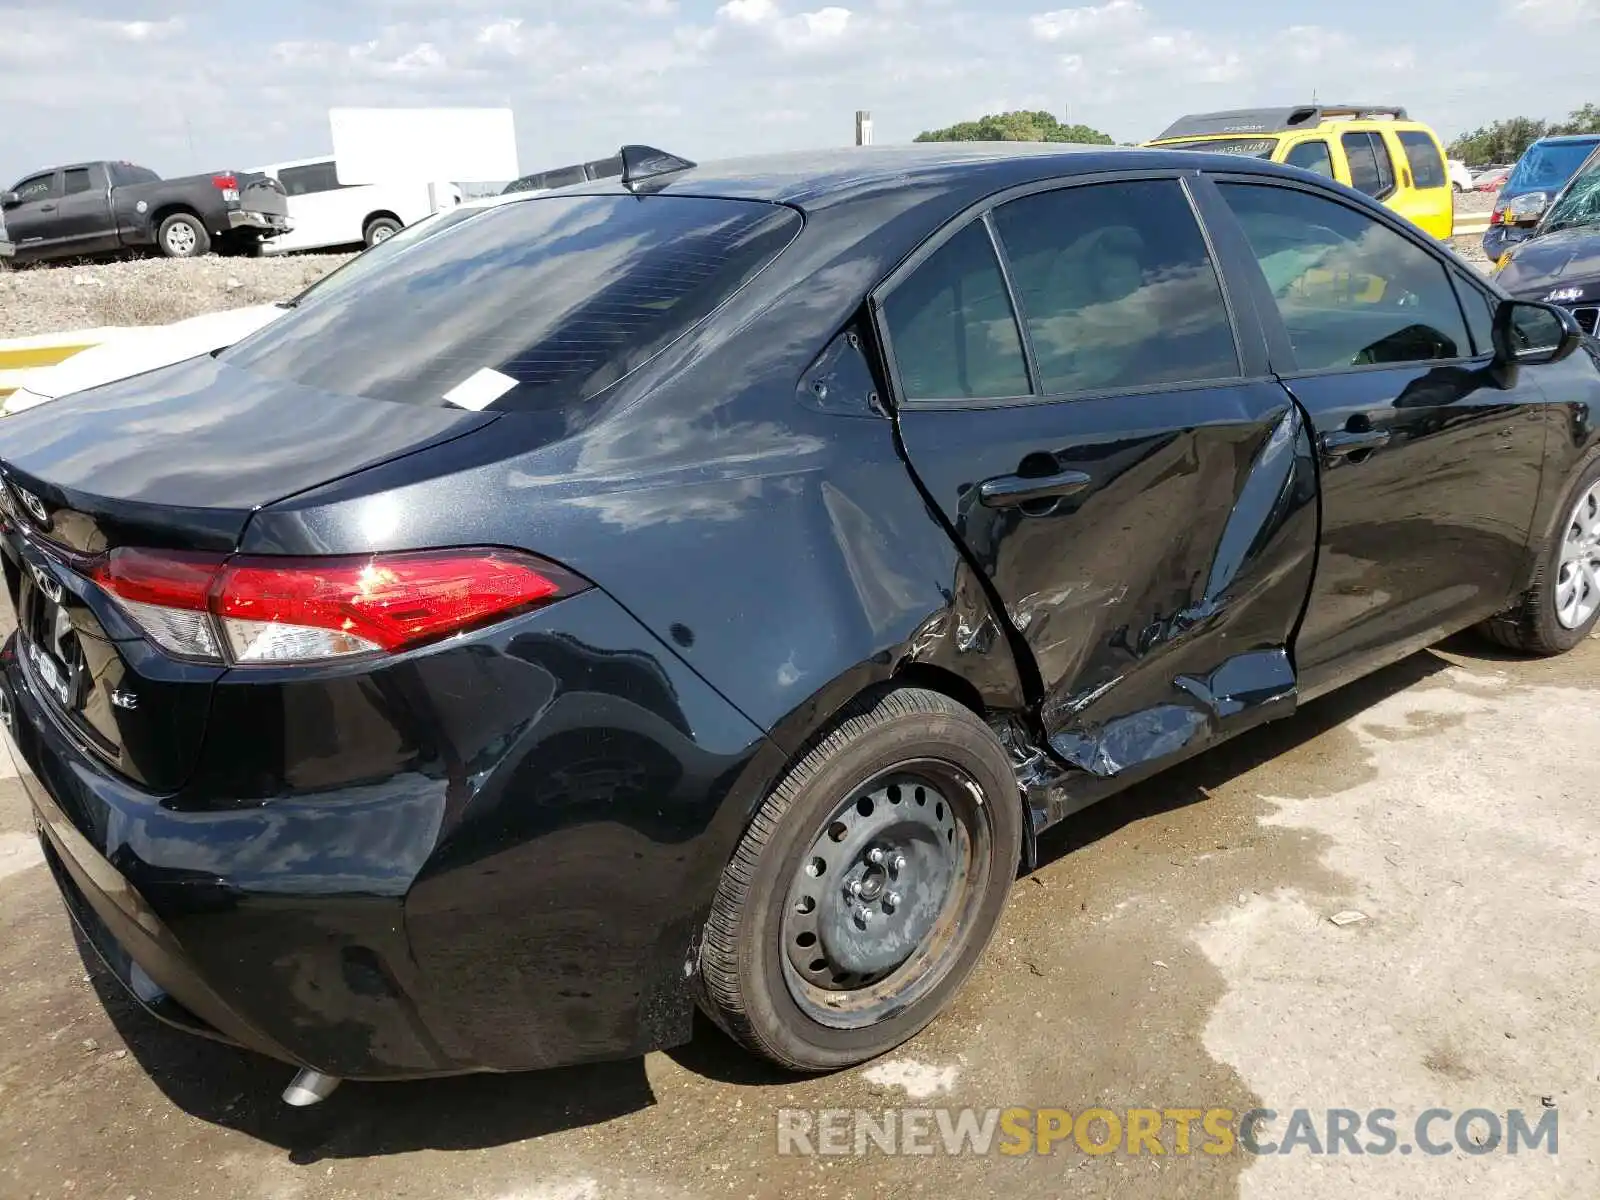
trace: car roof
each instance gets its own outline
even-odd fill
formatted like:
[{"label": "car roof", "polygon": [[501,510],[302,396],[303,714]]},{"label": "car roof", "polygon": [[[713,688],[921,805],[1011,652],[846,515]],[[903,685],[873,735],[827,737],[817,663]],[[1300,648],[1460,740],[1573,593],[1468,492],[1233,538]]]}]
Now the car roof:
[{"label": "car roof", "polygon": [[1288,107],[1224,110],[1189,114],[1181,117],[1151,141],[1158,141],[1184,137],[1270,135],[1318,128],[1325,123],[1343,123],[1369,119],[1375,114],[1381,114],[1397,123],[1409,123],[1407,111],[1403,106],[1378,104],[1311,104]]},{"label": "car roof", "polygon": [[[882,194],[888,189],[942,193],[970,201],[1011,186],[1078,175],[1145,169],[1194,169],[1217,166],[1216,156],[1193,151],[1065,143],[964,142],[842,148],[753,156],[705,163],[670,175],[644,180],[637,185],[641,192],[763,200],[811,211]],[[613,178],[560,188],[561,195],[628,193],[619,179]],[[1241,162],[1228,169],[1269,173],[1283,171],[1275,163]]]},{"label": "car roof", "polygon": [[1600,133],[1553,135],[1539,138],[1534,144],[1591,144],[1600,142]]}]

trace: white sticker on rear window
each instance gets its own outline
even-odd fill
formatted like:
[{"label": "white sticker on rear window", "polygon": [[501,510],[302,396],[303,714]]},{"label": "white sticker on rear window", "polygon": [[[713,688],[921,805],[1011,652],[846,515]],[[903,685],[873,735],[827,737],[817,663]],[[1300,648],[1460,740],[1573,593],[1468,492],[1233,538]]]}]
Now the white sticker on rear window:
[{"label": "white sticker on rear window", "polygon": [[454,405],[475,411],[484,409],[517,385],[518,381],[512,377],[491,368],[482,368],[442,396],[444,400]]}]

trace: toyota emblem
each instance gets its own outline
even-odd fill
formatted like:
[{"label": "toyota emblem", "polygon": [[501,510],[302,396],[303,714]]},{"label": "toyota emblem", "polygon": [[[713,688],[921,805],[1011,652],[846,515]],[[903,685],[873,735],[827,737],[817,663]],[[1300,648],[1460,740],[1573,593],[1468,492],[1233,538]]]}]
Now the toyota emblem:
[{"label": "toyota emblem", "polygon": [[30,514],[41,524],[47,524],[49,520],[49,514],[43,502],[34,494],[26,489],[13,485],[14,490]]}]

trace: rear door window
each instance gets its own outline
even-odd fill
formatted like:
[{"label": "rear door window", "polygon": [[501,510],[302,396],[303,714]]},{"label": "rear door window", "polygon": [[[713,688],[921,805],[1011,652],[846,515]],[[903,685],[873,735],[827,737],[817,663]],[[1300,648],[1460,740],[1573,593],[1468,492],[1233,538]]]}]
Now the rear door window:
[{"label": "rear door window", "polygon": [[1011,298],[985,224],[974,220],[946,241],[888,295],[882,306],[904,400],[992,399],[1030,395],[1026,361]]},{"label": "rear door window", "polygon": [[592,397],[655,355],[710,314],[781,252],[803,224],[797,211],[752,201],[670,196],[564,196],[536,198],[489,209],[385,258],[357,287],[339,289],[272,323],[219,356],[235,368],[325,391],[412,404],[504,410],[557,410]]},{"label": "rear door window", "polygon": [[342,187],[337,178],[337,169],[334,161],[284,168],[279,171],[279,180],[288,196],[299,196],[316,194],[338,190]]},{"label": "rear door window", "polygon": [[1443,188],[1447,183],[1446,171],[1441,153],[1434,139],[1423,131],[1399,131],[1398,138],[1403,147],[1416,189]]},{"label": "rear door window", "polygon": [[994,216],[1037,364],[1041,391],[1050,394],[1140,388],[1238,376],[1239,361],[1227,306],[1196,217],[1176,180],[1149,180],[1067,188],[1024,197],[999,206]]},{"label": "rear door window", "polygon": [[1394,189],[1394,171],[1387,147],[1382,138],[1366,132],[1344,134],[1341,140],[1349,165],[1353,187],[1377,199],[1386,198]]},{"label": "rear door window", "polygon": [[71,195],[92,191],[92,182],[90,168],[68,168],[64,173],[64,195]]}]

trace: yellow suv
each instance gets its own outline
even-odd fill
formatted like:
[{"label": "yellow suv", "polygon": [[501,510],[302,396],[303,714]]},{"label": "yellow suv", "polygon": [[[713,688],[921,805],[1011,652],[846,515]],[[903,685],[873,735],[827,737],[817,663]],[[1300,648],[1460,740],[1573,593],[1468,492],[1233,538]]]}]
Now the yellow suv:
[{"label": "yellow suv", "polygon": [[1454,223],[1454,195],[1439,138],[1429,126],[1409,119],[1404,108],[1390,105],[1328,105],[1285,108],[1234,110],[1184,116],[1144,146],[1200,150],[1257,157],[1296,166],[1333,178],[1373,197],[1438,239],[1451,237]]}]

